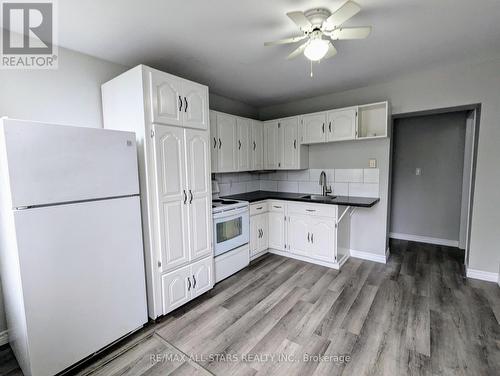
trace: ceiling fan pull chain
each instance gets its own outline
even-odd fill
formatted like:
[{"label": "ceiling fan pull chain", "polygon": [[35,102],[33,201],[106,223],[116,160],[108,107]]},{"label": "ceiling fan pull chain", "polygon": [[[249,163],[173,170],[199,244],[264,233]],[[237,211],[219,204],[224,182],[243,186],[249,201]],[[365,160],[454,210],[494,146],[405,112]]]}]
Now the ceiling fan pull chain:
[{"label": "ceiling fan pull chain", "polygon": [[313,78],[313,62],[311,59],[310,64],[310,77]]}]

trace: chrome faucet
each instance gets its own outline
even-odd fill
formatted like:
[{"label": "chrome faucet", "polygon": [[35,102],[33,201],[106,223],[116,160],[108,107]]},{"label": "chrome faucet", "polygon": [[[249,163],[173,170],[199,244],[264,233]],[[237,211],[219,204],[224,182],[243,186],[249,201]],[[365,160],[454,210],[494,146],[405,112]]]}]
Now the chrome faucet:
[{"label": "chrome faucet", "polygon": [[329,186],[327,186],[327,180],[325,171],[322,171],[320,175],[319,181],[319,185],[323,186],[322,187],[322,194],[323,196],[327,196],[330,193],[332,193],[331,185]]}]

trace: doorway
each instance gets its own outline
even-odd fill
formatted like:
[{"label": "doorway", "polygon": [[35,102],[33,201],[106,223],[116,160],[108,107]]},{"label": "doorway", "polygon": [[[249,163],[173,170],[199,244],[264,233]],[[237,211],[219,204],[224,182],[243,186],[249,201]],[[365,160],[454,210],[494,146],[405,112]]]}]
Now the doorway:
[{"label": "doorway", "polygon": [[465,261],[467,265],[473,196],[473,184],[475,173],[475,166],[480,105],[473,105],[454,108],[395,115],[393,119],[392,136],[391,184],[389,238],[455,247],[465,250]]}]

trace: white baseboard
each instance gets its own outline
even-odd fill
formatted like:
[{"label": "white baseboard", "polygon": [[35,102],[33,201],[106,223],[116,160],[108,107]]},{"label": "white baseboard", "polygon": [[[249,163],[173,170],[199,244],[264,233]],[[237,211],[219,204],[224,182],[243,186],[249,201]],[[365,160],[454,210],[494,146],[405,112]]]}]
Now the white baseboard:
[{"label": "white baseboard", "polygon": [[8,332],[9,331],[5,330],[1,332],[0,333],[0,346],[7,344],[9,342],[8,337]]},{"label": "white baseboard", "polygon": [[386,264],[388,257],[388,255],[389,249],[387,249],[385,254],[383,254],[383,255],[370,252],[363,251],[359,251],[351,249],[350,252],[350,256],[352,257],[376,262]]},{"label": "white baseboard", "polygon": [[499,279],[499,273],[481,271],[481,270],[467,268],[466,272],[466,276],[469,278],[475,279],[492,282],[498,283]]},{"label": "white baseboard", "polygon": [[393,233],[389,233],[389,237],[395,239],[411,241],[439,245],[454,247],[458,247],[460,243],[456,240],[453,240],[437,238],[422,236],[414,235],[399,233]]}]

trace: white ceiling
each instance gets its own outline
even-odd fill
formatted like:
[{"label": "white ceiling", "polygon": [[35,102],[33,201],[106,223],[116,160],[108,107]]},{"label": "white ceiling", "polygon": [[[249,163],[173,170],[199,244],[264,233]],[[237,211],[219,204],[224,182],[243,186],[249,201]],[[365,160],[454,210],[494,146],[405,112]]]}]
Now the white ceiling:
[{"label": "white ceiling", "polygon": [[365,41],[337,41],[338,56],[315,65],[315,78],[309,78],[309,64],[303,56],[289,62],[284,58],[295,46],[263,47],[264,42],[298,34],[297,27],[285,16],[286,12],[298,10],[304,11],[316,7],[324,7],[334,10],[345,1],[341,0],[99,0],[59,0],[59,41],[62,46],[127,66],[143,63],[208,85],[211,91],[259,107],[301,98],[358,87],[445,63],[481,58],[500,52],[500,0],[356,0],[362,7],[362,11],[344,25],[349,26],[373,25],[372,35]]}]

